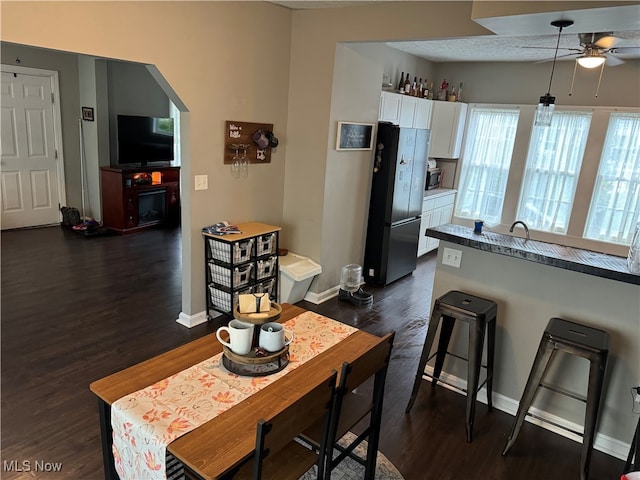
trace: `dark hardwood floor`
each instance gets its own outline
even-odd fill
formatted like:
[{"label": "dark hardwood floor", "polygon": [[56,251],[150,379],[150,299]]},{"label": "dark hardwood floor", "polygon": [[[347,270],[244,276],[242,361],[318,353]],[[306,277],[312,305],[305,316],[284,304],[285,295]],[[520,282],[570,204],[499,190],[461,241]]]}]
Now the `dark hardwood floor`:
[{"label": "dark hardwood floor", "polygon": [[[153,230],[132,235],[86,238],[59,227],[1,233],[1,438],[3,479],[100,479],[103,475],[97,400],[89,390],[90,382],[215,330],[218,325],[212,323],[188,329],[174,322],[181,309],[180,230]],[[438,386],[434,391],[425,384],[410,415],[404,414],[426,330],[435,260],[433,253],[422,258],[415,273],[385,288],[365,287],[375,295],[372,307],[357,307],[336,298],[319,305],[301,301],[302,306],[376,334],[396,330],[396,339],[386,386],[384,422],[380,449],[398,468],[407,480],[422,479],[532,479],[563,480],[579,478],[579,444],[526,423],[509,457],[500,456],[512,417],[498,410],[487,415],[486,405],[478,405],[473,443],[466,444],[464,428],[464,397]],[[624,462],[595,451],[591,466],[591,480],[619,479]],[[60,472],[33,472],[36,462],[61,463]]]}]

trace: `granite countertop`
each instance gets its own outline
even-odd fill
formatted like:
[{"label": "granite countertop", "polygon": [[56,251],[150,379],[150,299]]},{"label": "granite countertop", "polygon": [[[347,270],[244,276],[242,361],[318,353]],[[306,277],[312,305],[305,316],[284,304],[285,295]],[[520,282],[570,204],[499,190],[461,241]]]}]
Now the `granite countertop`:
[{"label": "granite countertop", "polygon": [[640,274],[631,273],[628,268],[626,258],[550,243],[532,240],[488,231],[484,231],[480,234],[474,234],[472,228],[453,224],[446,224],[440,226],[427,229],[426,235],[435,238],[468,247],[530,261],[559,268],[633,284],[640,285]]}]

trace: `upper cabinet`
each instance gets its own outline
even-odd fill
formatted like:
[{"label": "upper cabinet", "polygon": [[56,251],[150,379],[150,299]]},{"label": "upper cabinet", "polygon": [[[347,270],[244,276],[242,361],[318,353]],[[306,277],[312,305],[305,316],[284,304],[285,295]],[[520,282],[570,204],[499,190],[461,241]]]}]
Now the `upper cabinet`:
[{"label": "upper cabinet", "polygon": [[457,102],[435,101],[433,104],[433,112],[431,122],[431,137],[429,157],[438,158],[448,158],[455,159],[459,158],[461,149],[467,110],[467,103]]},{"label": "upper cabinet", "polygon": [[433,101],[390,92],[381,92],[381,98],[379,110],[379,121],[383,121],[390,122],[404,128],[412,128],[427,129],[431,128],[431,120]]},{"label": "upper cabinet", "polygon": [[383,91],[381,94],[379,109],[379,115],[378,117],[379,121],[389,122],[399,126],[400,120],[400,114],[401,102],[403,95]]}]

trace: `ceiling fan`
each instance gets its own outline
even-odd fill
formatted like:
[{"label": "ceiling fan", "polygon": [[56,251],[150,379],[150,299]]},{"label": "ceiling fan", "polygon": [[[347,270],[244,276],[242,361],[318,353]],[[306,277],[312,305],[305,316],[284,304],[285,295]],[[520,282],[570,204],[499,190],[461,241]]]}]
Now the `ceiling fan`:
[{"label": "ceiling fan", "polygon": [[[581,48],[573,48],[559,47],[558,50],[569,50],[576,53],[570,53],[556,57],[559,58],[576,56],[577,63],[584,68],[595,68],[605,64],[609,66],[615,66],[624,63],[624,60],[616,56],[616,54],[632,53],[636,54],[640,51],[640,47],[615,47],[620,38],[614,36],[612,32],[600,32],[598,33],[582,33],[578,34]],[[524,47],[527,48],[554,48],[552,47]],[[543,62],[551,61],[550,59],[541,61]]]}]

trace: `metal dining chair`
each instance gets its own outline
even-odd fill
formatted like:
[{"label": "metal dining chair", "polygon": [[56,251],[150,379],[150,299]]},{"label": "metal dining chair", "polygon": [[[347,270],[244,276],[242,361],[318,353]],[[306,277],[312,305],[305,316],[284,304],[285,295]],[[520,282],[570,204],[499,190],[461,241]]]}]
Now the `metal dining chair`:
[{"label": "metal dining chair", "polygon": [[[326,447],[332,408],[335,397],[337,373],[334,369],[322,377],[321,381],[314,384],[301,393],[300,398],[270,418],[259,420],[257,424],[255,453],[253,457],[228,477],[237,480],[297,480],[315,464],[318,468],[318,479],[322,479],[324,472]],[[317,421],[321,426],[320,447],[318,451],[308,448],[295,440],[297,435]]]},{"label": "metal dining chair", "polygon": [[[390,359],[395,333],[392,331],[380,339],[378,343],[354,362],[343,364],[332,412],[328,435],[326,440],[327,450],[325,455],[324,480],[330,479],[332,472],[345,458],[349,457],[365,467],[364,480],[374,480],[381,424],[384,392],[387,371]],[[322,425],[316,423],[301,435],[300,439],[318,450],[322,451]],[[369,416],[368,423],[362,432],[347,445],[340,445],[339,440],[356,425],[365,419]],[[373,387],[370,396],[354,390],[373,377]],[[362,458],[354,453],[355,448],[366,440],[368,441],[366,458]],[[334,458],[334,449],[337,454]]]}]

